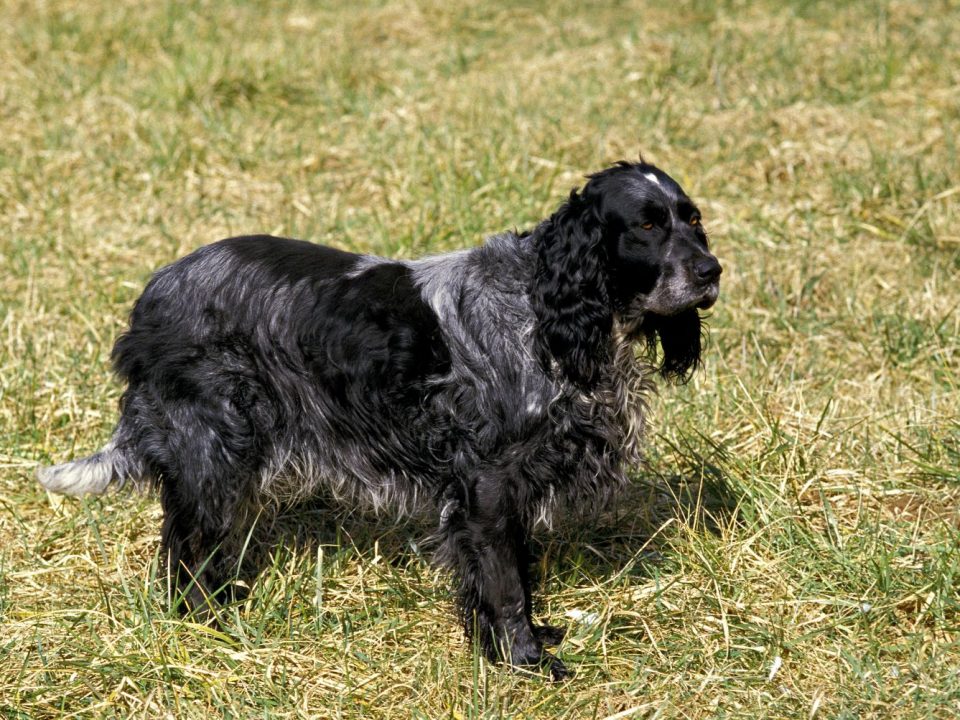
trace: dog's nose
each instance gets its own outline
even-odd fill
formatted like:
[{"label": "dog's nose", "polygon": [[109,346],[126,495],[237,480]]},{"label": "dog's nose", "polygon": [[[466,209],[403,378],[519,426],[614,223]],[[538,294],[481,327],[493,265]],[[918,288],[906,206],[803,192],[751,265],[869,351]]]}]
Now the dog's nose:
[{"label": "dog's nose", "polygon": [[697,260],[694,265],[694,270],[698,279],[705,282],[711,282],[716,280],[722,272],[722,268],[718,261],[713,256],[706,256]]}]

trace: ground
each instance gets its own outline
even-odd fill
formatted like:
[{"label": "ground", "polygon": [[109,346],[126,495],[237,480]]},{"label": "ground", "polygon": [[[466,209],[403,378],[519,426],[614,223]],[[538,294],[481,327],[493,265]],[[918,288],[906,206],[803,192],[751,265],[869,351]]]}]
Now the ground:
[{"label": "ground", "polygon": [[[788,718],[953,718],[960,712],[960,233],[960,163],[960,6],[956,1],[580,3],[304,2],[50,0],[7,4],[0,30],[0,543],[0,714],[5,717]],[[35,465],[93,453],[110,435],[121,389],[109,374],[109,350],[151,271],[206,242],[235,233],[272,232],[400,258],[472,246],[489,233],[528,226],[551,212],[585,173],[641,153],[678,179],[699,204],[724,273],[703,370],[685,387],[663,387],[651,404],[647,462],[614,512],[595,525],[540,535],[543,617],[570,628],[559,653],[578,674],[558,685],[478,660],[456,630],[448,582],[419,543],[418,528],[310,507],[299,514],[300,542],[278,550],[246,603],[229,607],[218,629],[171,616],[156,574],[159,510],[154,497],[122,494],[85,502],[47,497],[32,480]]]}]

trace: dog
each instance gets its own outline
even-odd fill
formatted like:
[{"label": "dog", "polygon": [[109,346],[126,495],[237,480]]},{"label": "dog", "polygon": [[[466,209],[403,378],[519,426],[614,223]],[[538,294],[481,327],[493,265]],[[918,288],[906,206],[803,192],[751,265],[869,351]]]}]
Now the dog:
[{"label": "dog", "polygon": [[571,674],[562,661],[545,649],[559,643],[563,630],[533,624],[530,529],[563,508],[582,511],[600,507],[626,480],[626,470],[638,462],[645,403],[654,375],[685,381],[701,362],[701,311],[715,305],[722,267],[709,249],[699,210],[676,181],[644,160],[618,163],[590,176],[551,216],[529,231],[500,233],[471,249],[406,261],[356,254],[297,240],[263,236],[234,237],[208,245],[156,272],[133,307],[128,330],[116,341],[111,361],[125,385],[117,428],[104,448],[90,457],[38,470],[38,481],[49,491],[73,495],[96,494],[127,484],[158,488],[164,514],[161,536],[171,582],[186,609],[198,609],[222,599],[263,519],[323,492],[350,502],[407,513],[427,506],[439,510],[439,555],[455,575],[460,621],[488,659],[518,667],[546,669],[555,680]]}]

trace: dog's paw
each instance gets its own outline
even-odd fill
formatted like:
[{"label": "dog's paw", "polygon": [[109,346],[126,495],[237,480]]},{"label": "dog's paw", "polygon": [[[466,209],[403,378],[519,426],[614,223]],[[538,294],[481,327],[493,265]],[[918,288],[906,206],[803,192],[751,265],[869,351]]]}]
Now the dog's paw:
[{"label": "dog's paw", "polygon": [[563,640],[566,634],[566,629],[554,626],[546,625],[533,625],[533,633],[537,640],[543,645],[549,647],[554,647],[560,644]]},{"label": "dog's paw", "polygon": [[552,681],[557,682],[572,678],[574,674],[562,661],[550,653],[544,652],[543,657],[543,665],[549,671]]}]

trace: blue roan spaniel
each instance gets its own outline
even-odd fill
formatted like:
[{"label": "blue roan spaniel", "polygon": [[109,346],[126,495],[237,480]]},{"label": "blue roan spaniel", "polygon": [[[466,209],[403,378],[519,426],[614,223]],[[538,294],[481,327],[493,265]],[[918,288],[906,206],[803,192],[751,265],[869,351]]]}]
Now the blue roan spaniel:
[{"label": "blue roan spaniel", "polygon": [[245,549],[269,518],[319,493],[400,512],[436,507],[441,557],[456,576],[461,623],[488,658],[518,666],[544,666],[556,680],[570,674],[562,662],[543,648],[560,642],[562,630],[534,624],[531,611],[530,528],[566,507],[595,508],[625,482],[625,469],[637,461],[646,393],[654,373],[685,380],[701,360],[701,311],[714,305],[722,267],[709,251],[698,208],[675,181],[651,164],[622,162],[593,175],[550,216],[528,232],[496,234],[479,247],[407,262],[354,254],[301,241],[263,236],[236,237],[205,246],[155,273],[133,308],[129,330],[117,340],[111,359],[125,385],[117,428],[106,447],[89,457],[38,471],[43,487],[66,494],[100,493],[127,483],[157,487],[163,507],[162,545],[180,605],[197,611],[226,596],[241,567]]}]

